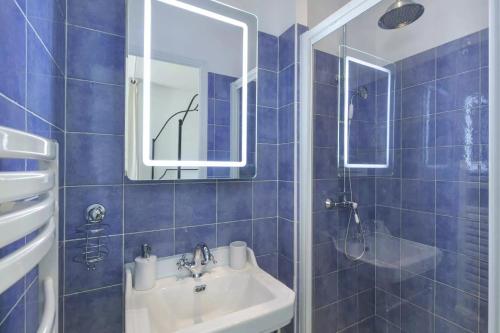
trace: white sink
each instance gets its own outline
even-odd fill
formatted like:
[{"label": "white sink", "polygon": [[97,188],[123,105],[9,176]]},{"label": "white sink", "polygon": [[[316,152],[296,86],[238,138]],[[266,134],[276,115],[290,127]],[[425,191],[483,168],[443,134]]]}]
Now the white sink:
[{"label": "white sink", "polygon": [[[222,247],[212,251],[218,263],[207,266],[207,272],[201,278],[195,279],[177,270],[176,263],[179,257],[167,257],[158,261],[156,286],[149,291],[137,291],[132,286],[133,264],[126,264],[126,298],[125,303],[126,333],[179,333],[204,332],[262,333],[274,331],[288,324],[293,317],[295,293],[279,281],[258,267],[252,250],[248,249],[248,263],[243,270],[234,270],[228,267],[228,247]],[[194,288],[206,284],[205,291],[195,293]]]}]

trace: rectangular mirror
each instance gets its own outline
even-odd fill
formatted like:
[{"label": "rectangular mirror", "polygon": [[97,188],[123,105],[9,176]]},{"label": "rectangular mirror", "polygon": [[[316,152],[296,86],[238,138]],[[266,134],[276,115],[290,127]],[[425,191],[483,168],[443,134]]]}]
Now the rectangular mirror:
[{"label": "rectangular mirror", "polygon": [[203,179],[212,178],[252,178],[255,174],[256,107],[257,23],[256,16],[216,2],[201,0],[127,0],[126,116],[126,173],[129,179],[142,180]]},{"label": "rectangular mirror", "polygon": [[364,169],[374,169],[389,168],[390,164],[392,113],[394,106],[393,100],[394,96],[394,77],[395,65],[386,60],[374,56],[348,47],[343,47],[344,59],[344,74],[342,98],[343,102],[342,128],[343,138],[343,159],[345,168]]}]

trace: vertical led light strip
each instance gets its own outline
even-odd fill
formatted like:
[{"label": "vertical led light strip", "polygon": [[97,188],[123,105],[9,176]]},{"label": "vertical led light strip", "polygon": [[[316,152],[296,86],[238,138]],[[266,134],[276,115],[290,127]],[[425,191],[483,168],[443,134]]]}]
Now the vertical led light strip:
[{"label": "vertical led light strip", "polygon": [[[372,64],[368,62],[354,58],[347,55],[346,60],[344,86],[344,166],[348,168],[386,168],[389,166],[389,162],[390,122],[390,112],[391,104],[390,100],[391,92],[391,71],[386,68]],[[349,136],[349,74],[349,63],[352,62],[384,72],[388,74],[387,101],[387,112],[386,151],[386,164],[353,164],[349,163],[349,144],[348,140]]]},{"label": "vertical led light strip", "polygon": [[242,136],[242,145],[241,150],[242,156],[241,161],[198,161],[188,160],[184,161],[172,160],[152,160],[150,156],[151,147],[150,128],[150,114],[151,98],[150,94],[151,66],[151,28],[152,22],[151,15],[152,5],[151,7],[152,0],[145,0],[144,10],[144,63],[143,74],[144,78],[143,91],[143,163],[148,166],[164,166],[168,167],[172,166],[197,167],[242,167],[246,165],[247,161],[247,136],[248,132],[247,125],[247,107],[248,73],[248,27],[246,23],[224,16],[220,14],[185,3],[177,0],[156,0],[166,4],[179,8],[223,22],[241,28],[243,33],[242,58],[242,128],[241,132]]}]

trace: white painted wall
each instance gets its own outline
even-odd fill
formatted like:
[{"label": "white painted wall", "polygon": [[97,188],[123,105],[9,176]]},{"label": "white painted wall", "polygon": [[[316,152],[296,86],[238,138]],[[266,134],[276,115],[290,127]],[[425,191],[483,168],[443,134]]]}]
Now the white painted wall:
[{"label": "white painted wall", "polygon": [[[393,0],[386,0],[371,9],[347,25],[347,45],[369,53],[389,60],[396,61],[435,47],[477,31],[484,29],[488,26],[488,0],[416,0],[425,6],[425,13],[419,20],[404,28],[393,30],[384,30],[377,27],[378,20]],[[347,2],[346,0],[309,0],[308,15],[310,26],[314,26],[331,13]],[[317,48],[329,53],[338,54],[339,37],[341,33],[337,32],[318,43]]]}]

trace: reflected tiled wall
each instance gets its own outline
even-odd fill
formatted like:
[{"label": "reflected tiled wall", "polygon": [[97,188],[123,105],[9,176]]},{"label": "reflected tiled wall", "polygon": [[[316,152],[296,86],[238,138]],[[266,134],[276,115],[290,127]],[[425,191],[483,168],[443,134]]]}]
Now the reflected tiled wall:
[{"label": "reflected tiled wall", "polygon": [[[0,83],[0,125],[14,128],[58,140],[61,149],[59,186],[62,197],[64,182],[64,132],[65,116],[64,112],[65,38],[65,1],[11,0],[4,0],[0,6],[0,72],[2,76]],[[35,268],[0,296],[0,332],[36,332],[39,324],[38,283],[38,270]],[[21,160],[0,160],[0,171],[17,171],[37,168],[32,162]],[[0,257],[6,256],[26,243],[33,236],[28,236],[6,247],[0,249]]]},{"label": "reflected tiled wall", "polygon": [[[65,249],[64,270],[64,332],[121,332],[123,328],[123,285],[122,268],[124,263],[131,262],[139,253],[141,244],[147,242],[151,244],[155,253],[161,257],[191,251],[197,242],[204,241],[211,247],[227,245],[232,240],[245,240],[255,251],[259,264],[274,276],[278,275],[278,195],[277,80],[278,38],[263,33],[259,33],[259,68],[258,102],[259,130],[257,137],[258,164],[256,178],[248,181],[208,180],[204,181],[132,182],[123,176],[124,69],[123,54],[125,45],[124,30],[124,0],[103,0],[91,3],[76,0],[68,2],[67,148]],[[72,260],[82,242],[74,228],[84,222],[83,213],[88,204],[102,202],[107,208],[106,222],[110,223],[109,244],[111,252],[108,258],[92,272]]]},{"label": "reflected tiled wall", "polygon": [[377,249],[384,248],[385,244],[397,244],[394,252],[377,252],[377,261],[383,264],[398,263],[392,270],[376,269],[376,303],[377,325],[381,332],[388,330],[411,332],[487,332],[487,328],[488,204],[488,150],[488,86],[487,31],[481,31],[405,59],[398,63],[397,107],[395,128],[400,139],[395,142],[396,172],[390,177],[377,177],[377,193],[376,227]]}]

